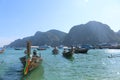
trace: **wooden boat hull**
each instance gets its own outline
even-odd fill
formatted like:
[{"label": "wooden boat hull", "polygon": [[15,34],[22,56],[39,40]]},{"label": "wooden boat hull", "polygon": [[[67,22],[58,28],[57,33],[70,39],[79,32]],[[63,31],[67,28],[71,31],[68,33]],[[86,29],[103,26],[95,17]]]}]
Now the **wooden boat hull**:
[{"label": "wooden boat hull", "polygon": [[71,52],[65,52],[67,53],[63,52],[63,56],[67,58],[71,58],[73,55],[73,53]]},{"label": "wooden boat hull", "polygon": [[53,54],[58,54],[60,52],[56,49],[54,49],[52,50]]},{"label": "wooden boat hull", "polygon": [[[30,59],[26,58],[26,56],[22,57],[21,56],[20,60],[23,65],[24,69],[24,75],[25,75],[29,72],[33,70],[39,66],[39,65],[42,61],[41,57],[37,57],[35,61],[34,59],[30,60]],[[30,61],[29,63],[29,59]]]},{"label": "wooden boat hull", "polygon": [[75,49],[74,53],[75,51],[76,55],[78,53],[82,53],[87,54],[88,50],[89,49]]}]

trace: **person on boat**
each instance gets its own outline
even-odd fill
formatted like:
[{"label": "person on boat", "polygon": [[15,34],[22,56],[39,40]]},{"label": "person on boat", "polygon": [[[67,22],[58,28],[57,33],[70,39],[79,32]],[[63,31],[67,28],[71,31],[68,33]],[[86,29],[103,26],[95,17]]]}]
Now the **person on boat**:
[{"label": "person on boat", "polygon": [[37,52],[36,50],[33,50],[33,57],[38,57]]},{"label": "person on boat", "polygon": [[69,51],[69,52],[74,53],[74,47],[72,46],[70,50]]},{"label": "person on boat", "polygon": [[[25,55],[24,57],[26,58],[26,61],[28,57],[27,50],[24,51]],[[32,59],[32,55],[31,53],[29,59],[30,57],[30,62]]]},{"label": "person on boat", "polygon": [[32,61],[34,62],[38,62],[38,58],[39,59],[38,57],[41,57],[37,54],[37,51],[35,50],[33,50]]},{"label": "person on boat", "polygon": [[64,49],[63,53],[66,53],[67,51],[68,50]]},{"label": "person on boat", "polygon": [[33,50],[33,53],[31,63],[31,67],[35,67],[37,62],[39,62],[39,58],[40,59],[38,55],[37,56],[37,51],[35,50]]},{"label": "person on boat", "polygon": [[56,46],[52,51],[54,53],[58,53],[58,50]]}]

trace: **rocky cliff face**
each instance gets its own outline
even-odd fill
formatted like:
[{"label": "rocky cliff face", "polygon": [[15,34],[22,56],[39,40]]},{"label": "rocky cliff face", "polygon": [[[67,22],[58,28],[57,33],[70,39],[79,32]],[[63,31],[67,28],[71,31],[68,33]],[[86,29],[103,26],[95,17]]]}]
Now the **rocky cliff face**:
[{"label": "rocky cliff face", "polygon": [[65,38],[63,42],[65,45],[70,45],[85,44],[91,44],[106,43],[117,42],[118,40],[118,36],[113,32],[115,31],[111,30],[109,26],[105,24],[99,22],[93,21],[88,22],[87,24],[83,24],[72,27],[68,34]]},{"label": "rocky cliff face", "polygon": [[111,43],[120,42],[120,31],[116,33],[112,30],[110,28],[108,25],[98,22],[94,21],[91,21],[85,24],[77,25],[71,28],[68,34],[67,33],[56,30],[50,30],[46,32],[39,32],[41,31],[36,32],[34,36],[32,36],[21,39],[16,40],[9,45],[11,47],[17,47],[26,46],[26,43],[29,39],[32,43],[32,45],[38,46],[48,44],[46,45],[56,46],[62,44],[70,46],[72,45],[87,44],[94,44],[107,43]]},{"label": "rocky cliff face", "polygon": [[49,30],[51,31],[43,32],[39,32],[41,31],[36,32],[34,36],[32,36],[21,39],[16,40],[9,45],[11,47],[22,47],[26,46],[26,43],[28,40],[32,42],[32,45],[38,46],[47,44],[48,45],[57,46],[55,45],[60,45],[62,42],[67,33],[62,32],[57,30]]},{"label": "rocky cliff face", "polygon": [[116,34],[120,37],[120,29]]}]

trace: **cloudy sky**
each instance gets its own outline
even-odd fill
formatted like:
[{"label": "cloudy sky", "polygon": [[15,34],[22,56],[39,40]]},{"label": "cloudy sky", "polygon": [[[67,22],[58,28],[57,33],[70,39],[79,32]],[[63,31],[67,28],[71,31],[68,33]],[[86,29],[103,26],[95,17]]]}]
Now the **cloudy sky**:
[{"label": "cloudy sky", "polygon": [[97,21],[101,22],[110,26],[110,28],[116,32],[119,30],[120,30],[120,0],[0,0],[0,29],[1,27],[0,34],[0,46],[5,45],[16,39],[21,38],[28,36],[35,35],[33,34],[37,31],[43,31],[43,32],[51,29],[55,29],[66,32],[68,33],[71,27],[75,26],[73,25],[83,24],[87,23],[89,21]]}]

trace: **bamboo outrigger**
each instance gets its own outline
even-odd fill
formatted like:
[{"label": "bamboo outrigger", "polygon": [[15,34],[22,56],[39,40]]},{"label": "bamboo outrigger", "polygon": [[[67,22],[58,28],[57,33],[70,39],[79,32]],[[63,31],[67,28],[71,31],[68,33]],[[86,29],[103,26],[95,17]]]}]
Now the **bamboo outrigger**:
[{"label": "bamboo outrigger", "polygon": [[24,75],[25,75],[29,74],[27,73],[38,67],[39,65],[42,61],[42,60],[41,56],[37,56],[35,51],[34,54],[32,57],[30,56],[31,52],[31,44],[29,40],[27,43],[27,51],[25,51],[25,54],[28,54],[25,56],[20,58],[21,61],[24,67]]}]

